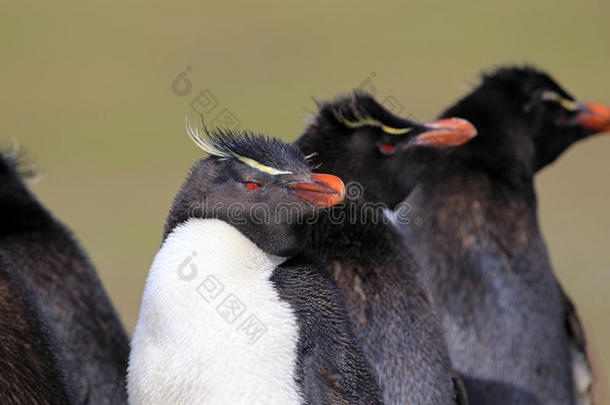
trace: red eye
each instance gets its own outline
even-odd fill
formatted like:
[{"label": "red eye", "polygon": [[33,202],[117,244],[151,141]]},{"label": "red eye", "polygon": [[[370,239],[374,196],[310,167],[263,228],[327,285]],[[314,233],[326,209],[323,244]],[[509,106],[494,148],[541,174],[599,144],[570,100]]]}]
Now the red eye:
[{"label": "red eye", "polygon": [[380,148],[382,152],[382,153],[389,154],[393,153],[395,149],[395,145],[391,144],[387,143],[389,144],[383,144]]},{"label": "red eye", "polygon": [[259,184],[252,182],[247,182],[246,184],[245,182],[245,187],[249,190],[256,190],[260,188],[261,186]]}]

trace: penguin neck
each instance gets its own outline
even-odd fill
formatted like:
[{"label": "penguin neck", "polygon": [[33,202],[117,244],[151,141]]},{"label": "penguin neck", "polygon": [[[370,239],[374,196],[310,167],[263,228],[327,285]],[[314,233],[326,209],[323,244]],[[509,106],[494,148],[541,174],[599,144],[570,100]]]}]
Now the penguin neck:
[{"label": "penguin neck", "polygon": [[334,207],[325,215],[321,215],[313,226],[308,238],[307,247],[317,256],[327,260],[333,260],[339,256],[350,257],[367,266],[379,266],[386,262],[388,258],[387,253],[397,248],[402,251],[402,240],[400,234],[393,223],[393,219],[389,215],[389,211],[383,203],[374,203],[361,200],[347,202],[345,205]]},{"label": "penguin neck", "polygon": [[[439,267],[427,263],[439,261],[446,256],[472,258],[473,262],[479,263],[488,254],[485,249],[481,250],[481,243],[492,243],[503,251],[510,257],[518,257],[521,264],[528,260],[532,264],[526,267],[533,269],[537,263],[548,260],[548,254],[540,231],[535,190],[532,183],[517,186],[513,183],[505,182],[482,169],[466,169],[456,166],[456,170],[445,170],[421,182],[408,199],[409,203],[415,207],[414,214],[422,218],[421,226],[404,227],[410,241],[418,246],[415,251],[419,251],[422,264],[426,267]],[[489,275],[489,267],[478,264],[460,266],[461,271],[469,273],[482,272]],[[422,256],[420,252],[428,252],[433,246],[437,246],[433,254]],[[493,260],[498,260],[498,252],[494,251]],[[437,278],[436,273],[428,271],[429,276]]]},{"label": "penguin neck", "polygon": [[290,305],[280,299],[270,279],[275,268],[286,259],[274,256],[263,251],[230,224],[216,219],[191,219],[172,230],[156,256],[148,277],[143,297],[139,320],[133,338],[128,380],[128,389],[131,403],[235,403],[237,397],[256,404],[301,404],[301,396],[295,378],[298,329],[295,316]]},{"label": "penguin neck", "polygon": [[[448,207],[454,211],[459,207],[467,206],[469,202],[482,207],[488,216],[497,216],[505,219],[510,212],[517,218],[526,218],[532,222],[537,222],[537,203],[536,194],[532,177],[524,178],[519,182],[506,181],[504,177],[499,177],[485,168],[469,166],[457,161],[448,161],[446,165],[422,179],[414,191],[407,199],[415,201],[415,207],[423,207],[427,210],[432,210],[434,215],[439,215],[442,207]],[[463,218],[464,213],[455,218]]]}]

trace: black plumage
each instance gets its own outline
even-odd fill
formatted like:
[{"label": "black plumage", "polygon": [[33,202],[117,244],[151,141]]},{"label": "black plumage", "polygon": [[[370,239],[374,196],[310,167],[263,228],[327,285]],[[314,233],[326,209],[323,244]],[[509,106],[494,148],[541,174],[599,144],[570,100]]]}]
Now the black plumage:
[{"label": "black plumage", "polygon": [[[308,249],[330,267],[346,303],[348,311],[365,354],[372,365],[382,389],[386,404],[444,404],[465,402],[460,381],[453,372],[440,324],[434,314],[426,293],[418,277],[419,268],[411,254],[404,250],[404,241],[398,230],[385,217],[383,207],[392,207],[407,195],[405,182],[416,177],[403,163],[409,157],[424,149],[416,145],[417,137],[428,130],[425,125],[393,115],[367,94],[357,93],[353,96],[343,97],[333,102],[323,103],[314,121],[296,142],[306,154],[317,153],[314,160],[320,164],[320,170],[340,176],[348,185],[346,203],[333,208],[314,225],[307,243]],[[391,154],[383,153],[385,144],[393,145]],[[355,125],[356,120],[365,125]]]},{"label": "black plumage", "polygon": [[61,405],[76,404],[69,382],[70,373],[64,362],[51,333],[48,329],[48,323],[39,310],[40,304],[15,265],[0,251],[0,359],[0,403],[8,405],[26,404],[39,405]]},{"label": "black plumage", "polygon": [[17,172],[14,160],[6,156],[1,156],[0,162],[0,253],[6,257],[32,292],[46,326],[70,375],[68,384],[75,394],[76,404],[117,404],[126,403],[126,392],[124,382],[129,350],[129,340],[109,299],[94,269],[68,229],[54,218],[36,199],[28,190]]},{"label": "black plumage", "polygon": [[380,390],[371,372],[370,366],[362,353],[360,343],[353,333],[353,328],[338,289],[327,268],[306,255],[301,254],[290,259],[276,268],[271,278],[280,297],[292,306],[300,329],[297,353],[296,379],[303,392],[308,404],[350,405],[354,404],[369,405],[382,403]]},{"label": "black plumage", "polygon": [[[479,136],[453,153],[426,173],[407,200],[414,208],[413,215],[422,216],[422,224],[404,226],[409,241],[408,246],[414,251],[424,270],[422,274],[444,326],[453,363],[464,378],[469,397],[475,404],[525,404],[546,403],[561,404],[586,403],[590,382],[586,378],[575,383],[572,371],[579,369],[587,373],[584,335],[574,308],[555,277],[538,221],[534,176],[538,170],[553,161],[571,144],[600,130],[605,119],[610,130],[610,111],[598,105],[578,103],[548,75],[530,67],[506,67],[484,76],[481,84],[445,112],[442,116],[459,116],[469,120],[478,128]],[[592,113],[596,124],[591,126]]]}]

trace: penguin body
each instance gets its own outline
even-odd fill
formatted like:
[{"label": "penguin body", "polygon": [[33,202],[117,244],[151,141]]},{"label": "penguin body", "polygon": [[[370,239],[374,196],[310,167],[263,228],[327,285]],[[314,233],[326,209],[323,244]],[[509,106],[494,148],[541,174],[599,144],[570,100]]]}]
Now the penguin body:
[{"label": "penguin body", "polygon": [[17,172],[16,164],[4,155],[0,160],[0,224],[0,249],[19,273],[39,304],[41,314],[70,375],[69,386],[74,390],[76,402],[80,404],[117,404],[126,403],[124,380],[129,350],[128,338],[112,305],[92,266],[66,227],[54,219],[27,189]]},{"label": "penguin body", "polygon": [[[318,209],[342,199],[343,185],[336,177],[312,175],[304,158],[295,147],[257,136],[226,133],[209,134],[209,142],[189,127],[192,138],[213,156],[196,164],[177,197],[169,216],[163,244],[151,267],[133,340],[128,376],[129,399],[131,404],[219,404],[380,404],[379,391],[352,331],[339,295],[325,268],[298,252],[307,227],[297,220],[312,217]],[[272,216],[256,222],[255,210],[261,208]],[[295,218],[289,219],[286,211],[275,210],[283,205],[292,207]]]},{"label": "penguin body", "polygon": [[601,105],[579,103],[546,74],[529,67],[507,67],[485,76],[481,85],[445,112],[443,116],[458,115],[472,121],[479,131],[477,139],[461,147],[424,175],[407,200],[414,208],[413,214],[423,218],[420,226],[403,226],[410,248],[422,264],[422,277],[431,293],[432,301],[443,323],[453,363],[463,377],[470,398],[476,403],[487,404],[585,404],[590,403],[591,374],[586,357],[586,342],[576,311],[553,272],[544,240],[539,229],[534,178],[536,172],[552,162],[570,145],[599,131],[610,130],[610,109]]},{"label": "penguin body", "polygon": [[422,154],[422,149],[439,145],[450,148],[453,142],[462,143],[476,134],[470,124],[461,121],[441,122],[422,124],[393,115],[367,94],[356,93],[321,105],[314,122],[296,142],[306,154],[316,153],[315,159],[321,169],[339,176],[348,182],[347,199],[344,204],[331,208],[331,212],[314,225],[307,243],[308,250],[329,267],[340,289],[364,352],[374,370],[387,404],[453,404],[466,402],[461,382],[452,369],[441,326],[432,309],[426,292],[418,278],[419,267],[404,247],[404,240],[396,226],[384,215],[407,195],[403,182],[414,175],[404,168],[404,161]]},{"label": "penguin body", "polygon": [[[463,378],[470,399],[475,403],[489,404],[574,403],[571,379],[569,344],[564,325],[564,314],[557,282],[551,271],[543,240],[539,237],[530,237],[538,231],[527,201],[512,196],[512,191],[491,186],[486,178],[469,174],[466,180],[456,178],[448,182],[448,175],[443,175],[441,184],[429,182],[421,183],[408,199],[415,208],[424,203],[427,211],[415,209],[414,214],[423,218],[421,228],[411,227],[408,240],[423,268],[422,277],[431,293],[432,301],[444,326],[453,364]],[[442,224],[443,233],[431,231]],[[432,194],[444,196],[442,200],[433,198]]]}]

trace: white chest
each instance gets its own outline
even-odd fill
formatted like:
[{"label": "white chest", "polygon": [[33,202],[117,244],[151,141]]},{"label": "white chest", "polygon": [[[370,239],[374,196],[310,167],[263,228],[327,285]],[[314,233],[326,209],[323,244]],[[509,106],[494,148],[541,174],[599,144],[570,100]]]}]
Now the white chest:
[{"label": "white chest", "polygon": [[283,259],[265,253],[233,227],[223,221],[208,219],[193,219],[173,230],[154,259],[146,284],[138,321],[133,339],[128,372],[128,391],[130,404],[279,404],[286,405],[302,403],[299,391],[294,381],[298,332],[295,317],[289,305],[280,300],[269,279],[273,270]]}]

